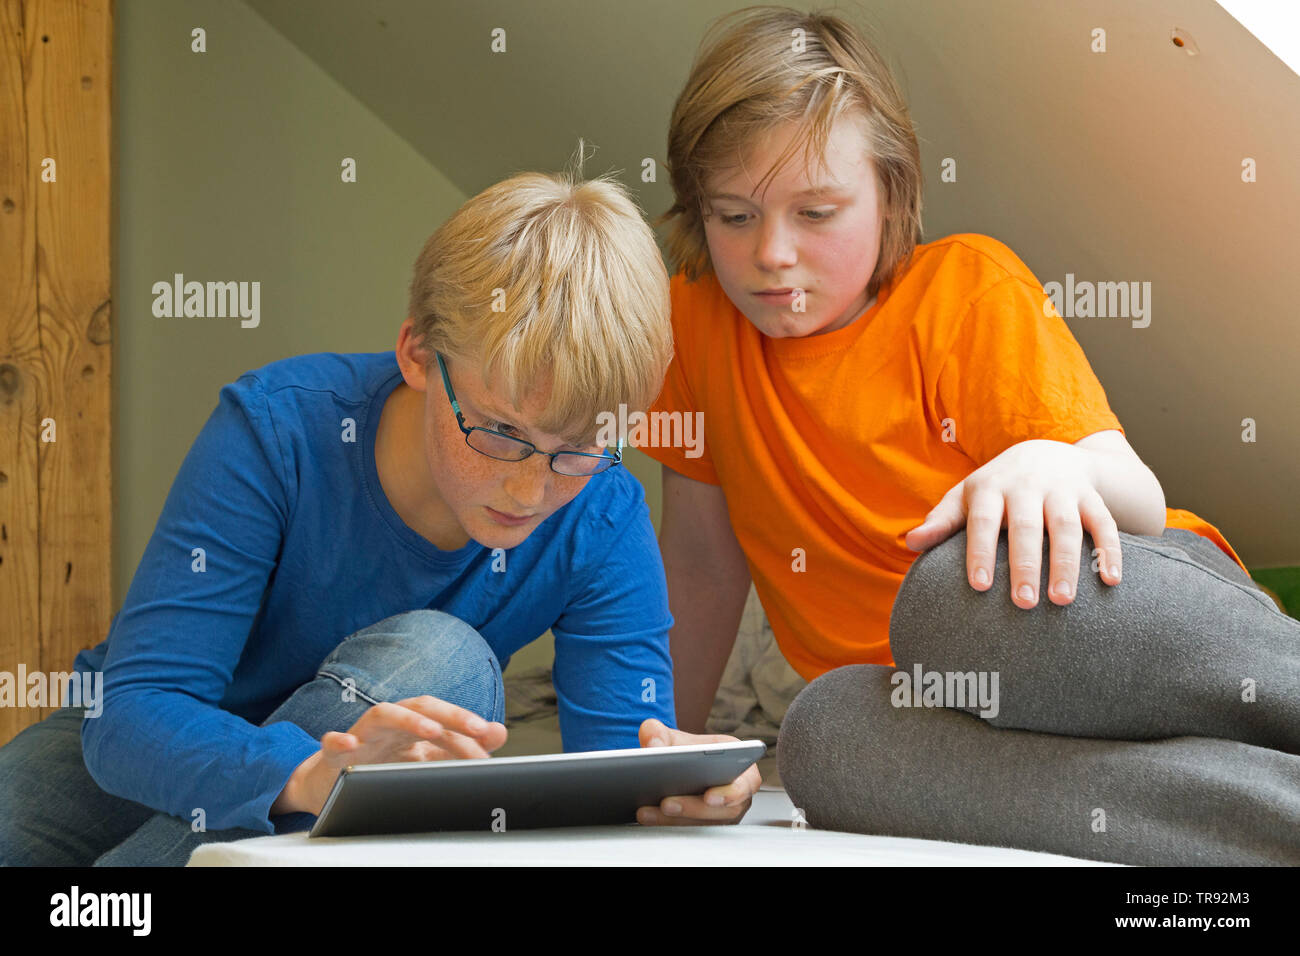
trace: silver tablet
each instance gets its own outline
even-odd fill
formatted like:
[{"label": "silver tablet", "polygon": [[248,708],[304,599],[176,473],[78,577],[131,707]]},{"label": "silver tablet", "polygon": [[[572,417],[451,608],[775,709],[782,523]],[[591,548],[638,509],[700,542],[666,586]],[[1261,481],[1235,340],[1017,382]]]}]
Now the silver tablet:
[{"label": "silver tablet", "polygon": [[766,744],[756,740],[548,755],[355,765],[342,770],[309,837],[423,832],[445,830],[509,830],[635,823],[638,807],[658,805],[666,796],[700,794],[712,787],[728,784],[766,753]]}]

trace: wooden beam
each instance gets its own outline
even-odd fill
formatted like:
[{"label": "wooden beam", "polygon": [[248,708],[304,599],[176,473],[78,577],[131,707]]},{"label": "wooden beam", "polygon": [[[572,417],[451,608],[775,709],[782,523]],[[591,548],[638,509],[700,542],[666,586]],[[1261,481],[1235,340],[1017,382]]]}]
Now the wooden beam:
[{"label": "wooden beam", "polygon": [[[77,651],[101,641],[111,620],[111,128],[112,0],[0,0],[0,295],[0,671],[69,672]],[[0,707],[0,744],[57,708]]]}]

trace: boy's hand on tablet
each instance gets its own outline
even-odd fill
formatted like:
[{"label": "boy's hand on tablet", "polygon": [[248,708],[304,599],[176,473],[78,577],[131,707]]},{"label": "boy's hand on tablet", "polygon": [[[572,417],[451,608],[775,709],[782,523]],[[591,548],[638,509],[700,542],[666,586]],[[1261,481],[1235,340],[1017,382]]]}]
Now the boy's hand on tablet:
[{"label": "boy's hand on tablet", "polygon": [[[638,822],[644,825],[693,825],[738,823],[750,807],[753,794],[759,790],[762,780],[756,765],[751,765],[730,784],[706,790],[702,795],[684,795],[665,798],[658,807],[640,807],[637,814]],[[698,735],[670,728],[657,719],[649,718],[642,723],[639,729],[639,739],[641,747],[686,745],[708,743],[736,742],[738,738],[726,735]],[[674,803],[679,808],[675,813],[671,808]],[[714,799],[718,800],[717,805],[710,803]]]},{"label": "boy's hand on tablet", "polygon": [[1092,456],[1083,448],[1053,440],[1030,440],[1013,445],[949,490],[921,525],[906,534],[905,544],[919,552],[942,542],[965,526],[967,533],[967,572],[970,585],[981,592],[991,588],[1000,529],[1007,526],[1012,602],[1027,610],[1038,604],[1044,527],[1049,531],[1050,548],[1049,599],[1057,605],[1068,605],[1076,595],[1084,528],[1091,536],[1102,581],[1113,586],[1121,581],[1121,546],[1116,523],[1095,484]]},{"label": "boy's hand on tablet", "polygon": [[508,732],[503,724],[486,721],[469,710],[432,696],[424,695],[393,703],[383,702],[370,706],[346,733],[329,732],[321,740],[326,763],[338,769],[354,764],[474,758],[484,758],[504,744]]},{"label": "boy's hand on tablet", "polygon": [[340,771],[349,765],[414,761],[485,758],[505,743],[508,733],[504,724],[484,720],[469,710],[437,698],[426,695],[395,702],[381,702],[368,708],[346,733],[328,732],[321,738],[321,749],[296,769],[272,809],[273,814],[303,810],[319,815]]}]

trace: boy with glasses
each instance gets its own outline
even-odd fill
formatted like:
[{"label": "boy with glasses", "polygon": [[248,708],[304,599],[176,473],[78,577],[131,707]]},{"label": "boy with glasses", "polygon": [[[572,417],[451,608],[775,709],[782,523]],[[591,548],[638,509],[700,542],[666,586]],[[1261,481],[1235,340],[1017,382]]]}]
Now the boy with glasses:
[{"label": "boy with glasses", "polygon": [[[486,757],[505,742],[503,670],[513,653],[551,628],[556,644],[553,677],[566,752],[731,739],[676,732],[664,574],[641,486],[594,437],[601,409],[647,406],[659,390],[672,349],[667,276],[651,232],[620,185],[527,173],[493,186],[469,201],[430,237],[418,260],[395,353],[304,355],[270,363],[221,388],[219,403],[184,459],[121,610],[102,644],[77,656],[75,670],[103,673],[102,715],[67,706],[0,748],[0,865],[183,865],[199,843],[307,829],[322,808],[339,770],[350,764]],[[743,778],[743,806],[759,782],[752,767]]]}]

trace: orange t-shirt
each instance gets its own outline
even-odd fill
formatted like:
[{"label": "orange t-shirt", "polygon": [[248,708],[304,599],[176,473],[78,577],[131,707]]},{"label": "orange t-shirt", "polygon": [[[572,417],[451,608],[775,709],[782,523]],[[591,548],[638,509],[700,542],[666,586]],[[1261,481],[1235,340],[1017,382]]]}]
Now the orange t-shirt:
[{"label": "orange t-shirt", "polygon": [[[648,455],[689,478],[723,487],[732,524],[778,645],[794,669],[809,681],[834,667],[858,663],[893,664],[887,637],[890,613],[899,585],[916,556],[903,541],[949,489],[1013,444],[1034,438],[1073,442],[1101,430],[1123,430],[1079,345],[1059,315],[1044,316],[1042,284],[1009,248],[987,235],[959,234],[921,245],[863,316],[838,331],[798,338],[767,338],[736,308],[711,274],[689,284],[680,273],[670,283],[676,355],[652,412],[702,413],[703,439],[690,447],[641,447]],[[1241,563],[1217,529],[1190,512],[1168,508],[1167,525],[1197,531]]]}]

